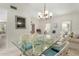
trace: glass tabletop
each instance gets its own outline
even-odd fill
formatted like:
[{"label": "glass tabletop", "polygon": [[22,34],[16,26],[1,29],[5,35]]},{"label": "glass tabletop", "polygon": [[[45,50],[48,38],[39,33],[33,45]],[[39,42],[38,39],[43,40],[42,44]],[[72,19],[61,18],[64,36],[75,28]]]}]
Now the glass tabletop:
[{"label": "glass tabletop", "polygon": [[32,48],[25,51],[25,55],[30,56],[39,56],[40,55],[51,46],[53,46],[53,44],[55,44],[58,40],[59,39],[55,39],[51,37],[50,36],[50,35],[45,36],[47,35],[37,35],[39,36],[32,37],[30,43],[32,44]]}]

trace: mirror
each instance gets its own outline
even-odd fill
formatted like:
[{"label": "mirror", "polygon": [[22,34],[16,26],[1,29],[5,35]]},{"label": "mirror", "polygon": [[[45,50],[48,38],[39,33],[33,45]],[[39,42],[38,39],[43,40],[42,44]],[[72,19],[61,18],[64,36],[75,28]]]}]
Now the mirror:
[{"label": "mirror", "polygon": [[65,35],[70,34],[71,30],[71,21],[66,21],[62,23],[62,31]]}]

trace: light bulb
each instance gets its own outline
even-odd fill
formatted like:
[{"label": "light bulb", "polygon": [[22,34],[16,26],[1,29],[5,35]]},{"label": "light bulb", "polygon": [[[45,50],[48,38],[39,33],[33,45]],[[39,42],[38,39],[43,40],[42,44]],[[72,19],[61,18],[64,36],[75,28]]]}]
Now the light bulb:
[{"label": "light bulb", "polygon": [[54,14],[50,13],[49,15],[52,16]]},{"label": "light bulb", "polygon": [[38,14],[40,17],[41,13],[41,12],[39,12]]},{"label": "light bulb", "polygon": [[48,14],[45,18],[47,19],[48,18]]},{"label": "light bulb", "polygon": [[40,14],[40,18],[43,18],[42,14],[41,16]]},{"label": "light bulb", "polygon": [[46,9],[45,14],[48,14],[48,11]]}]

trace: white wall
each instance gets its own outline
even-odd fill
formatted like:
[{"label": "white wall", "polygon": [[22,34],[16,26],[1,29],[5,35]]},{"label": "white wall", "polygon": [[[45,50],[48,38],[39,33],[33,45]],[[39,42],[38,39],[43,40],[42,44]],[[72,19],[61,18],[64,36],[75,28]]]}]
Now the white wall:
[{"label": "white wall", "polygon": [[[28,22],[29,18],[27,17],[28,16],[23,14],[27,11],[24,11],[22,7],[20,5],[12,4],[0,4],[0,8],[4,10],[7,10],[8,14],[7,12],[7,32],[8,40],[13,40],[11,41],[19,40],[21,38],[19,37],[25,34],[28,34],[29,30],[30,32],[29,27],[29,23],[28,25],[29,21]],[[16,29],[15,24],[15,16],[20,16],[26,18],[26,29]],[[17,6],[18,9],[16,10],[10,9],[10,5],[14,5]]]},{"label": "white wall", "polygon": [[[7,24],[8,28],[7,27],[8,32],[8,39],[11,40],[15,41],[20,39],[22,35],[23,37],[24,34],[28,34],[29,32],[29,18],[25,15],[23,13],[27,12],[25,11],[19,6],[17,10],[9,10],[8,15],[8,20],[7,18],[8,22],[8,26]],[[26,18],[26,28],[22,29],[16,29],[15,24],[15,17],[16,15],[19,16]]]},{"label": "white wall", "polygon": [[79,34],[79,25],[78,27],[79,23],[79,12],[75,12],[71,13],[59,16],[54,18],[54,22],[55,20],[57,22],[59,27],[59,31],[61,31],[61,26],[62,22],[67,21],[71,21],[72,23],[72,31],[77,34]]}]

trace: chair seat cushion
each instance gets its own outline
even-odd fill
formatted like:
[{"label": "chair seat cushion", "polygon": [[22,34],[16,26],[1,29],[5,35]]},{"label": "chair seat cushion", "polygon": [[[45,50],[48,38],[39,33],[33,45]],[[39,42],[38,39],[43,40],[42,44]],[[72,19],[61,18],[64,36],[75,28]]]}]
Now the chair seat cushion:
[{"label": "chair seat cushion", "polygon": [[50,48],[51,49],[46,50],[43,54],[46,56],[53,56],[58,53],[56,52]]}]

